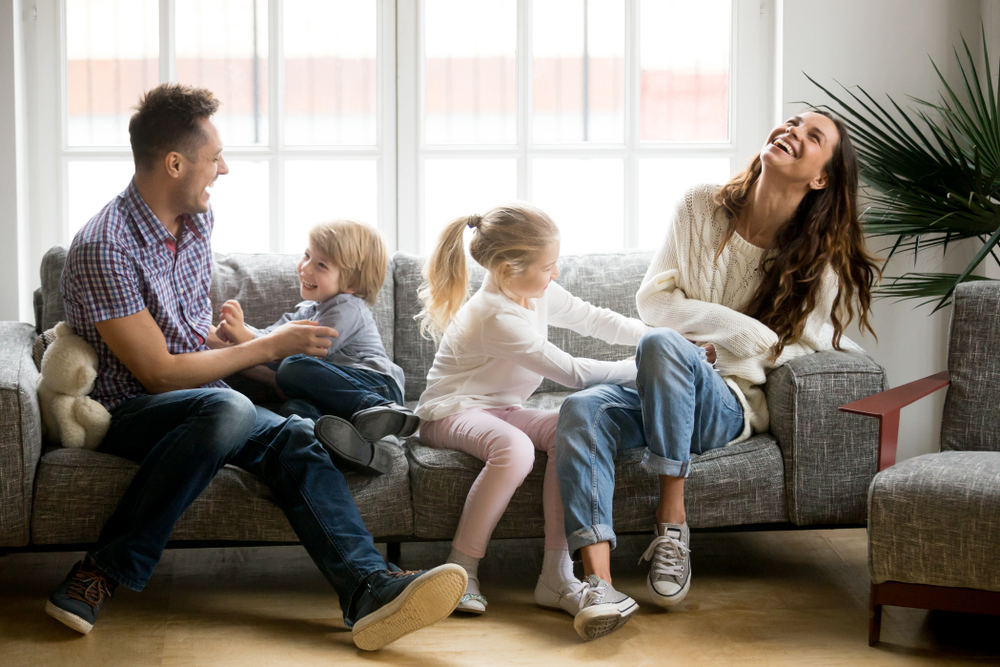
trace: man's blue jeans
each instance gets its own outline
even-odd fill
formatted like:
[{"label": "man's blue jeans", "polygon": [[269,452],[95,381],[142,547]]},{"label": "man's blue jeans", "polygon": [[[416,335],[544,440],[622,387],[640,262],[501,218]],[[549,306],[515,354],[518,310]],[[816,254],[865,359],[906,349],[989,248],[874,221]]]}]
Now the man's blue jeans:
[{"label": "man's blue jeans", "polygon": [[315,420],[324,415],[332,415],[349,420],[357,411],[392,402],[403,405],[403,395],[393,379],[374,371],[337,365],[306,355],[294,355],[283,360],[276,371],[276,383],[289,400],[281,408],[280,412],[283,416],[296,415]]},{"label": "man's blue jeans", "polygon": [[705,358],[705,351],[691,343],[671,329],[656,329],[644,335],[637,348],[636,360],[638,371],[635,390],[615,385],[598,385],[571,395],[561,407],[556,440],[556,463],[570,553],[576,553],[581,547],[605,541],[615,548],[616,538],[612,526],[612,503],[615,484],[615,459],[619,450],[645,447],[642,464],[660,475],[686,477],[689,472],[691,453],[700,454],[725,445],[740,435],[744,427],[743,409],[733,392]]},{"label": "man's blue jeans", "polygon": [[386,569],[348,489],[344,475],[334,466],[326,449],[313,437],[313,422],[296,417],[285,419],[257,406],[243,395],[228,389],[192,389],[129,399],[113,409],[111,427],[99,450],[139,462],[140,467],[102,531],[96,547],[87,555],[101,570],[126,587],[141,592],[158,563],[176,521],[226,463],[245,469],[264,481],[313,560],[338,593],[346,620],[354,593],[369,574]]}]

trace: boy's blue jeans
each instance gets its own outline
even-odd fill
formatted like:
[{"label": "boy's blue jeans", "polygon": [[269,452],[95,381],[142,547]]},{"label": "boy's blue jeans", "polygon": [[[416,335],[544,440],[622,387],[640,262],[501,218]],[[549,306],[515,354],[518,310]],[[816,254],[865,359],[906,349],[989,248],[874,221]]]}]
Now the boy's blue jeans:
[{"label": "boy's blue jeans", "polygon": [[403,394],[393,379],[374,371],[337,365],[306,355],[294,355],[283,360],[277,370],[276,383],[289,399],[281,408],[280,412],[283,416],[296,415],[315,420],[324,415],[332,415],[349,420],[357,411],[392,402],[403,405]]},{"label": "boy's blue jeans", "polygon": [[348,489],[344,475],[336,468],[324,447],[313,437],[313,422],[296,417],[285,419],[255,405],[240,393],[227,389],[193,389],[133,398],[112,409],[112,424],[99,450],[135,461],[141,465],[102,531],[96,547],[87,555],[101,570],[126,587],[140,592],[153,572],[176,522],[226,463],[245,469],[265,482],[306,549],[339,596],[346,619],[353,595],[368,575],[387,567],[376,548]]},{"label": "boy's blue jeans", "polygon": [[612,527],[612,504],[615,485],[615,459],[619,450],[645,447],[642,464],[660,475],[686,477],[689,473],[691,453],[700,454],[725,445],[740,435],[744,427],[743,409],[733,392],[705,358],[705,351],[691,343],[671,329],[655,329],[644,336],[637,347],[636,360],[638,371],[635,390],[615,385],[596,385],[572,395],[561,406],[556,439],[556,463],[570,554],[585,546],[607,540],[614,549],[617,540]]}]

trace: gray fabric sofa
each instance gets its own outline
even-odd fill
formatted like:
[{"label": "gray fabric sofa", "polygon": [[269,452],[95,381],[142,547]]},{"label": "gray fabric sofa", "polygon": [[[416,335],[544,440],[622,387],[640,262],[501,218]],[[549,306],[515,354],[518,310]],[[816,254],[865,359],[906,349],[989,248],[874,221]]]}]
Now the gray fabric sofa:
[{"label": "gray fabric sofa", "polygon": [[[771,432],[696,458],[687,487],[688,517],[693,528],[841,526],[863,525],[867,517],[866,492],[876,469],[878,426],[860,416],[838,412],[838,406],[886,389],[885,371],[865,355],[826,351],[799,359],[771,373],[766,389],[771,412]],[[0,322],[0,549],[37,549],[93,543],[137,467],[133,462],[97,452],[51,448],[41,438],[32,347],[37,335],[64,318],[58,284],[66,249],[58,246],[47,253],[41,266],[42,288],[35,293],[35,324]],[[483,464],[461,453],[431,449],[413,439],[396,448],[392,472],[376,479],[348,473],[350,487],[368,527],[378,541],[445,540],[453,537],[467,492]],[[296,538],[264,485],[246,472],[227,466],[182,517],[171,539],[186,542],[289,542]],[[387,350],[407,374],[406,398],[414,401],[422,390],[436,347],[418,332],[416,289],[421,280],[422,258],[396,253],[374,312]],[[259,326],[270,324],[299,301],[294,257],[279,255],[217,255],[212,290],[215,307],[229,297],[241,300],[249,323]],[[634,296],[652,253],[633,252],[561,258],[561,284],[575,296],[635,317]],[[646,531],[651,527],[658,488],[655,475],[640,467],[638,450],[620,455],[616,468],[615,530],[622,532]],[[515,495],[494,536],[498,538],[543,536],[541,489],[544,460],[539,454],[534,470]],[[623,358],[632,351],[552,328],[550,340],[574,355],[603,359]],[[532,405],[556,408],[568,392],[546,380],[531,400]],[[276,400],[263,386],[235,377],[230,384],[263,405]],[[477,289],[484,273],[473,269],[473,286]]]}]

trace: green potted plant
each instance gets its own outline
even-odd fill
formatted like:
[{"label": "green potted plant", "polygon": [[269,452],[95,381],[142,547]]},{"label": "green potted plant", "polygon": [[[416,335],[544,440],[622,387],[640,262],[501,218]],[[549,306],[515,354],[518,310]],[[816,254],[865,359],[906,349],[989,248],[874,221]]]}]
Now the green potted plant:
[{"label": "green potted plant", "polygon": [[857,92],[843,87],[850,100],[842,99],[807,75],[810,81],[834,100],[835,105],[820,105],[841,118],[848,126],[859,157],[862,186],[867,202],[862,218],[866,234],[895,238],[885,262],[898,252],[913,252],[915,261],[921,249],[941,246],[945,253],[950,243],[965,239],[978,239],[982,246],[960,274],[910,272],[900,276],[884,278],[876,292],[878,296],[899,299],[923,299],[923,303],[936,303],[935,310],[947,305],[958,283],[986,279],[973,273],[983,261],[1000,261],[1000,93],[990,71],[986,39],[983,31],[983,53],[987,66],[982,76],[963,37],[964,59],[955,48],[962,86],[956,93],[932,59],[932,65],[944,88],[939,104],[911,97],[917,108],[904,109],[889,96],[890,110],[858,86]]}]

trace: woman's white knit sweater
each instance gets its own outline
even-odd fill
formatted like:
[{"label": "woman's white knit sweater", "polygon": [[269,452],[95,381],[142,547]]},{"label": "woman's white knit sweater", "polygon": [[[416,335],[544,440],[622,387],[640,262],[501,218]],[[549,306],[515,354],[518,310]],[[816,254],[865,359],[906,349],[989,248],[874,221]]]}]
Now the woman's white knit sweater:
[{"label": "woman's white knit sweater", "polygon": [[[714,255],[730,223],[724,209],[713,202],[720,187],[713,185],[700,185],[687,190],[668,225],[666,239],[647,271],[636,297],[639,314],[646,323],[655,327],[668,327],[697,342],[714,344],[717,354],[716,369],[732,389],[744,407],[745,429],[733,442],[745,440],[754,432],[768,431],[769,416],[764,393],[761,388],[769,371],[798,356],[832,348],[833,328],[828,322],[839,287],[835,272],[827,266],[816,307],[807,319],[802,337],[796,343],[786,345],[777,361],[769,358],[772,346],[779,341],[775,332],[754,318],[742,314],[762,279],[761,263],[769,251],[750,244],[738,234],[733,234],[717,261]],[[844,349],[861,350],[844,336],[841,345]]]},{"label": "woman's white knit sweater", "polygon": [[553,281],[549,284],[543,297],[531,300],[534,309],[523,308],[498,291],[488,273],[482,287],[459,311],[447,329],[428,374],[427,385],[415,411],[421,420],[436,421],[471,408],[487,409],[520,406],[538,387],[544,377],[571,388],[582,388],[601,383],[622,384],[635,381],[637,368],[634,357],[615,362],[573,357],[548,341],[547,333],[549,324],[601,339],[611,344],[636,345],[649,328],[642,322],[593,305],[573,296]]}]

